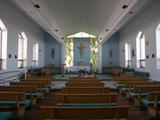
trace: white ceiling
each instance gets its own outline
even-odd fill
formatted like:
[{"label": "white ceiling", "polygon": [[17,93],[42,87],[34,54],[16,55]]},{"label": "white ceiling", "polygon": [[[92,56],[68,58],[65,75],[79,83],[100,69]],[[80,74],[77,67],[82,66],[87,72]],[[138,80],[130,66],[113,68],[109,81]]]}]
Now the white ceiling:
[{"label": "white ceiling", "polygon": [[[45,30],[58,40],[58,41],[63,42],[62,36],[63,37],[74,33],[83,31],[91,34],[96,35],[103,41],[124,25],[124,24],[152,1],[153,0],[9,0],[22,10],[28,15],[36,22]],[[124,5],[128,5],[128,9],[122,9],[123,4]],[[33,6],[37,4],[41,7],[38,9]],[[131,11],[133,11],[133,15],[127,14]],[[56,33],[55,29],[59,30]],[[109,28],[109,31],[104,31]]]},{"label": "white ceiling", "polygon": [[117,4],[116,0],[46,0],[46,3],[49,10],[53,13],[56,18],[56,19],[60,24],[66,35],[73,34],[73,33],[82,31],[93,34],[94,35],[98,35],[101,31],[103,27],[110,15],[112,11],[112,8]]}]

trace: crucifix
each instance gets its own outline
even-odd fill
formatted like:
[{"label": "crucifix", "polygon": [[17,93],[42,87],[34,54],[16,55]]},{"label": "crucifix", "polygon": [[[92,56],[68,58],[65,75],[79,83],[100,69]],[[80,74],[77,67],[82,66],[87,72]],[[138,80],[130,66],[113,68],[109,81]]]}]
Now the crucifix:
[{"label": "crucifix", "polygon": [[84,43],[80,43],[79,48],[78,46],[80,55],[81,60],[82,62],[83,54],[83,49],[86,48],[83,44]]}]

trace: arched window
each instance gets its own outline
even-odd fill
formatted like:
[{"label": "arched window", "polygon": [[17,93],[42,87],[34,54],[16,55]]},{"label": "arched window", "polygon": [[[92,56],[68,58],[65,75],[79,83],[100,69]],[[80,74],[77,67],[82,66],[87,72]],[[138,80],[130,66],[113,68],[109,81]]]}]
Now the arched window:
[{"label": "arched window", "polygon": [[140,31],[137,36],[136,41],[136,46],[137,60],[137,67],[141,68],[145,68],[146,64],[145,53],[145,34]]},{"label": "arched window", "polygon": [[39,45],[40,44],[37,43],[33,44],[33,65],[34,67],[38,66],[39,54]]},{"label": "arched window", "polygon": [[160,24],[159,24],[156,29],[156,46],[157,60],[157,68],[160,69]]},{"label": "arched window", "polygon": [[125,65],[126,67],[130,67],[131,65],[131,45],[129,43],[125,43]]},{"label": "arched window", "polygon": [[4,24],[0,18],[0,70],[6,69],[6,65],[7,53],[7,30]]},{"label": "arched window", "polygon": [[27,66],[27,38],[25,33],[23,31],[22,33],[18,35],[18,68],[23,68]]}]

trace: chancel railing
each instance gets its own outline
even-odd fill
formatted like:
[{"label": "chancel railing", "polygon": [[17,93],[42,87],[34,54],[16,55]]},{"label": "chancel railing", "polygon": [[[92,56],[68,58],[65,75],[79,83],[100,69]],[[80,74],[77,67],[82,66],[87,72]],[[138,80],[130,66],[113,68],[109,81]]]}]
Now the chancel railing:
[{"label": "chancel railing", "polygon": [[5,86],[9,85],[10,80],[11,81],[15,81],[19,79],[19,74],[24,73],[26,72],[24,71],[9,71],[5,72],[1,72],[0,75],[0,86]]}]

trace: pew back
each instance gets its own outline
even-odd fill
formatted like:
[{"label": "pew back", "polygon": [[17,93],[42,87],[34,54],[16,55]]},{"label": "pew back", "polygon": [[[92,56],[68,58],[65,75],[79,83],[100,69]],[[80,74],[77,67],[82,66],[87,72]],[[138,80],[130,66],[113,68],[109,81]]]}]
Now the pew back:
[{"label": "pew back", "polygon": [[83,94],[88,94],[103,93],[108,93],[110,90],[110,88],[104,87],[65,87],[67,88],[62,88],[62,93],[68,93]]},{"label": "pew back", "polygon": [[25,96],[23,92],[10,92],[0,91],[0,97],[1,95],[0,100],[1,101],[18,101],[16,102],[20,101],[24,101],[25,100]]},{"label": "pew back", "polygon": [[117,103],[117,101],[118,95],[116,94],[62,94],[58,93],[60,94],[56,94],[56,101],[59,103],[104,103],[108,102]]},{"label": "pew back", "polygon": [[113,118],[117,119],[124,118],[128,118],[128,114],[129,106],[118,106],[102,107],[67,107],[51,106],[43,106],[41,107],[43,118],[46,119],[113,119]]},{"label": "pew back", "polygon": [[99,83],[95,82],[97,83],[89,82],[79,82],[81,83],[75,82],[76,83],[72,82],[74,83],[68,82],[70,83],[66,83],[65,86],[68,87],[104,87],[104,83]]}]

